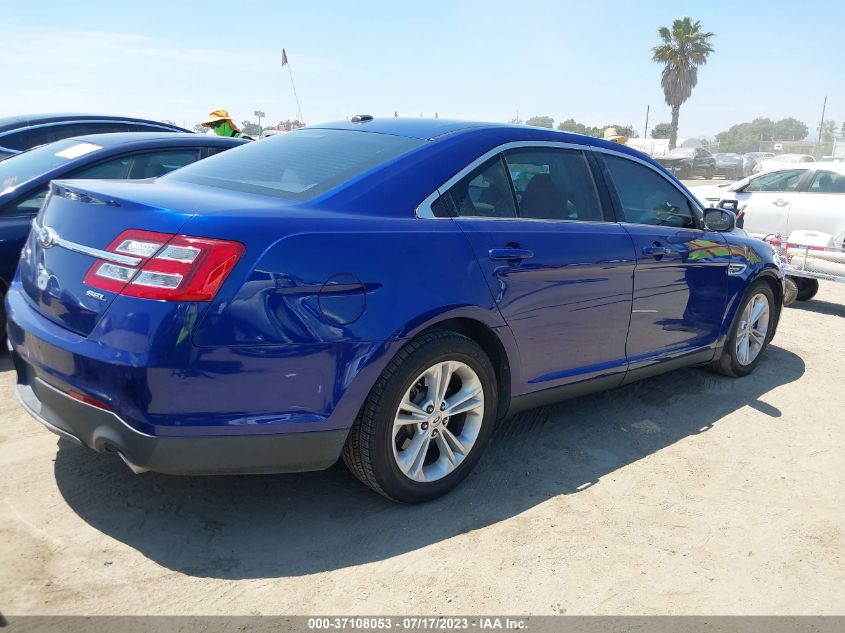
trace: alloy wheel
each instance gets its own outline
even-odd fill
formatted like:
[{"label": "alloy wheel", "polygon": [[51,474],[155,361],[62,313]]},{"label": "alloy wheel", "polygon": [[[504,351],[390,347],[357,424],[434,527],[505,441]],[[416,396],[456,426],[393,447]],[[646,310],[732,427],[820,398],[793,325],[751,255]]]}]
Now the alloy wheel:
[{"label": "alloy wheel", "polygon": [[471,367],[460,361],[443,361],[433,365],[421,373],[404,394],[394,418],[392,433],[393,456],[400,470],[407,478],[420,483],[427,483],[439,480],[453,472],[468,456],[479,436],[484,416],[484,391],[479,377]]},{"label": "alloy wheel", "polygon": [[736,338],[736,353],[737,361],[742,365],[746,366],[753,363],[764,347],[769,328],[770,310],[769,301],[766,295],[762,293],[757,293],[748,302],[744,309],[738,326]]}]

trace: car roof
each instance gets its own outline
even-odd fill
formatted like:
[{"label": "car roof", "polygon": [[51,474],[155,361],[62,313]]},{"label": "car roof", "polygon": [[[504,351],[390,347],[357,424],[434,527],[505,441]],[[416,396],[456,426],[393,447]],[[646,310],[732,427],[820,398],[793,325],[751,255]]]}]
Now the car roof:
[{"label": "car roof", "polygon": [[155,125],[171,129],[185,130],[179,126],[152,120],[134,117],[80,113],[48,113],[45,114],[18,115],[0,118],[0,134],[13,130],[17,130],[32,126],[56,123],[82,121],[125,121]]},{"label": "car roof", "polygon": [[331,122],[307,127],[311,129],[339,129],[363,131],[428,140],[447,134],[470,128],[497,127],[508,127],[503,124],[433,118],[405,118],[385,117],[383,118],[374,118],[359,122],[345,121]]},{"label": "car roof", "polygon": [[309,126],[303,129],[328,129],[349,130],[393,135],[432,141],[461,136],[485,136],[489,139],[497,139],[498,143],[510,141],[545,141],[578,144],[607,148],[623,154],[628,154],[655,165],[659,165],[650,156],[626,145],[594,137],[547,128],[520,124],[441,119],[383,117],[360,122],[344,121]]},{"label": "car roof", "polygon": [[104,133],[74,136],[56,142],[73,141],[92,143],[107,148],[111,148],[126,144],[139,143],[154,143],[159,141],[176,145],[188,145],[193,144],[205,146],[213,146],[230,147],[250,142],[246,139],[222,137],[209,135],[189,133],[155,132],[120,132],[116,133]]}]

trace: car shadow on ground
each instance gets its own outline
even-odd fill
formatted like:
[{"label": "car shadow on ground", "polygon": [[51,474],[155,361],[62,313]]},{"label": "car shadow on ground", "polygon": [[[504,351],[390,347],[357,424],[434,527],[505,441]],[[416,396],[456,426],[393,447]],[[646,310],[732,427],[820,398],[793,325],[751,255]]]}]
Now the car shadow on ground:
[{"label": "car shadow on ground", "polygon": [[393,503],[363,488],[340,464],[320,473],[264,476],[175,477],[153,474],[133,475],[119,460],[60,441],[54,469],[59,489],[70,508],[94,528],[134,548],[166,568],[192,576],[231,579],[297,576],[382,560],[505,520],[553,497],[572,494],[601,483],[601,478],[687,437],[707,431],[732,412],[748,404],[772,418],[780,418],[780,410],[760,400],[767,392],[801,378],[805,367],[801,357],[773,345],[753,375],[736,381],[698,369],[684,369],[616,390],[530,411],[499,425],[484,459],[466,481],[447,497],[418,507]]},{"label": "car shadow on ground", "polygon": [[789,309],[794,309],[821,314],[833,316],[845,317],[845,305],[814,299],[801,302],[797,302],[791,305]]}]

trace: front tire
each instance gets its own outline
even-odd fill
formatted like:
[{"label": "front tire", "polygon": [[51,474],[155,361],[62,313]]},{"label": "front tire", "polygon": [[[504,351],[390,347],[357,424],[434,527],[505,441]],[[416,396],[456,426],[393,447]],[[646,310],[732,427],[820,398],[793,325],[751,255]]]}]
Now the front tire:
[{"label": "front tire", "polygon": [[819,287],[818,280],[810,278],[796,278],[797,288],[798,288],[797,295],[797,301],[807,301],[813,298],[817,294]]},{"label": "front tire", "polygon": [[773,335],[776,318],[774,295],[770,286],[765,281],[757,281],[751,286],[737,312],[731,326],[721,357],[711,364],[711,368],[718,372],[731,377],[740,377],[750,374],[759,363]]},{"label": "front tire", "polygon": [[446,494],[458,485],[478,462],[487,444],[495,422],[498,400],[498,390],[493,366],[484,351],[471,339],[451,331],[433,331],[417,338],[404,347],[390,363],[376,383],[352,427],[343,452],[344,461],[352,473],[363,483],[377,492],[393,500],[409,503],[425,502]]}]

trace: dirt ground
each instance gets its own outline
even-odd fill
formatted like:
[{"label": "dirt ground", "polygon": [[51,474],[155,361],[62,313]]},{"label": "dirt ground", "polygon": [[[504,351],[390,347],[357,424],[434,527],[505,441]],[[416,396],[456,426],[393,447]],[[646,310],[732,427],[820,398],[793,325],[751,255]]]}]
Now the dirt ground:
[{"label": "dirt ground", "polygon": [[500,426],[481,465],[456,492],[437,502],[415,507],[395,505],[364,489],[339,465],[325,472],[287,476],[188,478],[133,474],[117,460],[60,441],[20,410],[13,396],[14,377],[8,357],[0,355],[0,611],[9,614],[486,614],[845,614],[845,438],[842,358],[845,351],[845,286],[823,283],[816,300],[786,310],[776,339],[754,376],[734,381],[696,369],[678,371],[615,391],[532,411]]}]

